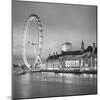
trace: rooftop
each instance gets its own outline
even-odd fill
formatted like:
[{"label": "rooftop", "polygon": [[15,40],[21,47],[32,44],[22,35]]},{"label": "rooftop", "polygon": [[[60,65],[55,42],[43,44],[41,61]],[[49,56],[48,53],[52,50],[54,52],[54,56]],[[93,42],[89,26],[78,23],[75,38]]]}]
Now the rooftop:
[{"label": "rooftop", "polygon": [[[47,59],[48,60],[52,59],[52,60],[56,59],[61,56],[68,55],[80,55],[87,52],[92,52],[93,50],[94,49],[90,46],[88,46],[87,49],[85,49],[82,53],[81,50],[72,51],[68,51],[64,52],[64,50],[61,54],[57,54],[49,56]],[[97,49],[96,47],[94,52],[97,53]]]}]

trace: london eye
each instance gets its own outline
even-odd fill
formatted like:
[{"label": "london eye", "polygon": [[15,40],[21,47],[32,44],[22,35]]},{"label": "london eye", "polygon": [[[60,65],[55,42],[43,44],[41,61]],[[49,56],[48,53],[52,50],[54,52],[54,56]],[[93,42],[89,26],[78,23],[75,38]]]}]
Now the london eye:
[{"label": "london eye", "polygon": [[[24,31],[23,46],[23,59],[25,66],[27,66],[29,68],[34,68],[38,67],[42,64],[41,57],[42,48],[43,42],[43,31],[41,21],[38,15],[32,14],[27,18],[27,20],[24,27]],[[37,42],[35,43],[33,38],[33,42],[32,42],[29,40],[27,40],[27,37],[29,33],[28,31],[30,23],[32,22],[32,19],[34,21],[37,27],[37,34],[36,32],[37,36]],[[34,57],[35,57],[35,59],[32,63],[31,66],[29,63],[27,59],[26,51],[26,47],[27,43],[33,45],[31,46],[36,46],[36,53]],[[34,50],[33,51],[34,53]]]}]

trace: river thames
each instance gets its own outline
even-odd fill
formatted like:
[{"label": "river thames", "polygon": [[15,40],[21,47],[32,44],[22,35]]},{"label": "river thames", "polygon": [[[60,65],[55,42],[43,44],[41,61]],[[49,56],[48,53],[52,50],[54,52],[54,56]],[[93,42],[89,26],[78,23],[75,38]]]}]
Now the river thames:
[{"label": "river thames", "polygon": [[12,97],[15,98],[30,98],[45,97],[49,97],[54,96],[52,97],[59,96],[66,96],[83,95],[96,94],[97,92],[97,75],[95,74],[80,74],[64,73],[60,73],[44,72],[38,72],[34,73],[29,73],[22,75],[15,75],[15,73],[12,77],[13,79],[12,86]]}]

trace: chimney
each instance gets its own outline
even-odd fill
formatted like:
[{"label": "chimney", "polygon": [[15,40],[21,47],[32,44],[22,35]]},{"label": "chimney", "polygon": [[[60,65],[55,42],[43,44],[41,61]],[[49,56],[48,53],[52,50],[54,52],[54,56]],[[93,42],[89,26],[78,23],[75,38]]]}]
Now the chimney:
[{"label": "chimney", "polygon": [[84,50],[84,41],[82,39],[81,46],[81,52],[85,51]]},{"label": "chimney", "polygon": [[93,43],[93,52],[95,51],[95,47],[96,49],[95,43]]}]

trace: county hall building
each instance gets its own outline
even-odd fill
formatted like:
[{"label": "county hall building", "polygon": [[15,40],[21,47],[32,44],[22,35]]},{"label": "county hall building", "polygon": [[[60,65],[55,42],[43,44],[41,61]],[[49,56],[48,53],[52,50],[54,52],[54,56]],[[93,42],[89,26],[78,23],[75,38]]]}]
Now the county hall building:
[{"label": "county hall building", "polygon": [[71,50],[72,46],[73,45],[69,42],[67,42],[63,44],[62,43],[61,54],[56,53],[58,52],[53,53],[53,55],[49,55],[49,56],[46,61],[47,67],[47,69],[62,69],[69,70],[73,69],[71,70],[78,69],[83,69],[81,70],[88,69],[97,69],[97,48],[95,43],[94,42],[92,46],[88,46],[85,50],[84,45],[84,41],[82,41],[81,44],[81,49],[79,50],[73,51]]}]

